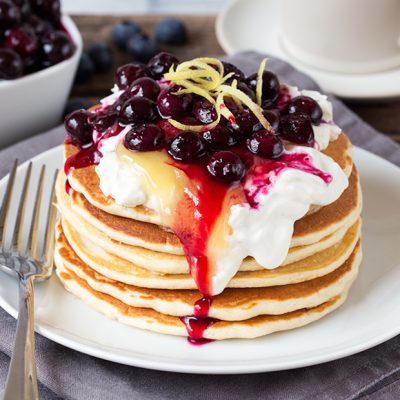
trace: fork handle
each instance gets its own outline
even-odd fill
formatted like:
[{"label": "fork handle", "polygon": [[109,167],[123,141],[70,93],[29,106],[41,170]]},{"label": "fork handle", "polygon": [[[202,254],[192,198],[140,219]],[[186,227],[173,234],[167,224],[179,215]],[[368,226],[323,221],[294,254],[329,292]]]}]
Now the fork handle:
[{"label": "fork handle", "polygon": [[34,344],[34,321],[33,314],[34,300],[33,281],[32,277],[24,278],[19,277],[19,310],[17,326],[15,343],[8,374],[3,400],[13,400],[17,399],[24,400],[36,400],[39,398],[36,374],[35,351]]}]

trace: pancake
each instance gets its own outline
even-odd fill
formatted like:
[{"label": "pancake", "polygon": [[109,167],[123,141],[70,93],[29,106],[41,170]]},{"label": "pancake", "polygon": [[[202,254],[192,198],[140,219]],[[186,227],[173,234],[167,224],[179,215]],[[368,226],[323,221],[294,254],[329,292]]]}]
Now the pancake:
[{"label": "pancake", "polygon": [[[67,220],[69,225],[81,236],[83,236],[94,242],[108,252],[127,260],[142,268],[148,269],[153,272],[174,274],[185,273],[189,273],[189,266],[185,256],[173,254],[167,252],[155,251],[149,248],[153,247],[150,240],[150,244],[144,244],[145,247],[133,246],[113,239],[102,232],[88,222],[72,209],[70,199],[64,190],[64,182],[60,175],[57,185],[57,193],[59,201],[59,207],[63,217]],[[344,224],[335,232],[322,238],[320,241],[307,246],[302,246],[292,247],[282,265],[286,265],[308,257],[315,253],[326,249],[342,240],[346,232],[355,221],[359,218],[360,210],[356,209],[349,215]],[[246,271],[260,270],[263,269],[253,258],[249,257],[244,260],[239,270]],[[143,235],[142,240],[145,241],[146,237]]]},{"label": "pancake", "polygon": [[[178,317],[163,314],[148,308],[142,308],[130,306],[111,296],[94,290],[82,279],[72,272],[60,266],[56,271],[60,280],[68,291],[80,298],[93,308],[110,318],[134,327],[164,334],[187,336],[187,331],[184,325]],[[207,328],[202,334],[202,338],[220,340],[234,338],[254,338],[266,335],[271,333],[300,327],[317,320],[339,307],[346,300],[347,291],[316,307],[297,310],[289,313],[278,315],[263,315],[240,321],[218,321]]]},{"label": "pancake", "polygon": [[[81,220],[77,224],[82,225],[82,220],[115,241],[159,252],[179,255],[183,255],[183,250],[179,239],[172,233],[157,225],[134,220],[109,214],[95,207],[80,193],[72,192],[69,199],[65,192],[61,175],[57,185],[57,196],[62,212],[68,212],[68,207],[72,210],[70,214],[71,222],[81,216]],[[357,170],[353,168],[350,178],[348,187],[336,202],[324,207],[317,211],[304,217],[295,223],[291,247],[296,247],[308,245],[319,242],[325,237],[332,234],[344,226],[348,226],[357,219],[361,211],[361,191],[359,186]]]},{"label": "pancake", "polygon": [[[158,274],[139,267],[124,259],[107,252],[92,241],[77,234],[66,221],[62,219],[62,227],[60,223],[57,230],[56,251],[65,262],[67,266],[71,251],[86,264],[102,275],[113,280],[142,287],[162,289],[196,289],[195,282],[189,274]],[[280,285],[301,282],[325,275],[333,271],[342,265],[351,254],[360,236],[361,221],[359,219],[346,233],[342,241],[327,249],[300,261],[270,270],[264,269],[257,271],[239,271],[229,283],[228,287],[242,288],[247,287],[260,287]]]},{"label": "pancake", "polygon": [[[82,194],[90,204],[96,208],[117,216],[129,218],[134,220],[152,223],[156,225],[162,225],[161,217],[155,212],[143,206],[131,207],[127,207],[116,204],[114,200],[109,196],[105,196],[100,189],[99,184],[99,179],[95,170],[95,166],[91,166],[81,169],[71,170],[68,177],[71,187],[77,192]],[[346,173],[349,177],[353,164],[351,156],[351,144],[346,135],[342,132],[336,140],[330,143],[327,149],[322,152],[333,158]],[[75,154],[78,150],[75,146],[66,144],[64,147],[64,158],[66,159]]]},{"label": "pancake", "polygon": [[[227,289],[213,298],[208,316],[222,320],[235,321],[248,319],[259,315],[272,314],[283,314],[304,308],[312,308],[328,301],[344,292],[356,278],[361,258],[360,242],[358,242],[351,255],[339,268],[328,274],[312,280],[301,283],[261,288]],[[190,315],[193,311],[193,304],[203,296],[198,290],[165,290],[142,288],[117,282],[103,276],[89,267],[74,254],[70,254],[67,261],[68,254],[64,254],[64,261],[58,254],[56,258],[56,265],[73,273],[83,280],[94,290],[111,296],[130,306],[145,308],[150,308],[163,314],[178,316]]]}]

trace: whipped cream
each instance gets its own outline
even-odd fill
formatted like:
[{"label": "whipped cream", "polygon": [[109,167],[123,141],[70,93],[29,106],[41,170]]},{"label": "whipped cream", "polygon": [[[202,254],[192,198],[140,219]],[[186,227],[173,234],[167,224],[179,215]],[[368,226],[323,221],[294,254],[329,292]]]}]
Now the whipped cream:
[{"label": "whipped cream", "polygon": [[[230,210],[229,223],[231,230],[228,247],[223,249],[213,249],[216,268],[212,281],[214,293],[220,293],[239,269],[244,258],[251,256],[262,266],[267,269],[273,269],[281,265],[287,256],[294,228],[294,223],[308,212],[311,205],[325,206],[338,199],[348,185],[348,179],[344,172],[334,160],[315,149],[302,146],[294,146],[287,154],[304,153],[308,154],[314,167],[330,175],[332,179],[330,183],[326,183],[323,179],[310,173],[298,169],[286,168],[271,179],[271,187],[257,195],[258,208],[253,208],[248,204],[233,205]],[[244,186],[251,188],[252,184],[250,175]]]},{"label": "whipped cream", "polygon": [[158,212],[158,203],[153,195],[144,190],[142,181],[139,179],[138,171],[132,167],[132,163],[124,161],[116,152],[117,147],[132,126],[127,126],[117,135],[100,141],[98,149],[103,154],[99,163],[95,169],[100,181],[100,190],[107,196],[111,196],[117,204],[129,207],[133,207],[143,205]]},{"label": "whipped cream", "polygon": [[135,171],[128,165],[120,161],[118,155],[114,152],[108,152],[103,154],[101,161],[96,168],[97,176],[101,176],[100,183],[100,189],[105,195],[113,197],[117,204],[124,205],[128,207],[132,207],[144,204],[146,203],[146,195],[143,190],[141,183],[136,177]]},{"label": "whipped cream", "polygon": [[112,94],[100,100],[100,104],[101,103],[103,107],[109,106],[115,103],[116,101],[124,91],[119,89],[117,85],[113,85],[115,86],[111,89]]}]

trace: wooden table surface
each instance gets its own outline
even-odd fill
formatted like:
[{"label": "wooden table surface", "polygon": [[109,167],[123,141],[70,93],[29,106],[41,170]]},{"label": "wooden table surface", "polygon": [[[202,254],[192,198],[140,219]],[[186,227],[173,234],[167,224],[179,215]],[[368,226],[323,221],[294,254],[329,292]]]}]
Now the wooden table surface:
[{"label": "wooden table surface", "polygon": [[[185,23],[189,32],[189,39],[188,44],[181,46],[163,46],[162,49],[176,54],[180,61],[200,56],[217,56],[223,54],[223,50],[219,45],[216,38],[214,29],[215,17],[211,16],[179,16]],[[396,100],[360,102],[346,102],[348,106],[365,120],[377,129],[387,134],[400,143],[400,98]],[[112,27],[121,20],[130,19],[140,24],[143,30],[149,34],[153,33],[154,24],[166,16],[145,15],[145,16],[120,17],[116,16],[73,16],[82,34],[86,47],[95,41],[104,40],[112,45],[110,40]],[[71,96],[87,97],[97,101],[108,93],[113,84],[113,73],[116,66],[132,61],[132,57],[114,47],[115,65],[108,73],[98,74],[88,83],[74,86]]]}]

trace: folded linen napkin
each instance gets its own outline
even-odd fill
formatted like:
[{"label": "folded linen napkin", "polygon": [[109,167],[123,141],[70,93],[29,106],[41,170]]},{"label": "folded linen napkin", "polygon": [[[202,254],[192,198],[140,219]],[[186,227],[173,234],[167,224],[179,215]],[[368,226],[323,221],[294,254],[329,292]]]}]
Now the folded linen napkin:
[{"label": "folded linen napkin", "polygon": [[[125,366],[102,360],[71,350],[38,335],[36,336],[36,349],[41,395],[43,399],[106,400],[122,399],[143,400],[182,399],[201,400],[234,399],[247,400],[272,399],[276,400],[325,399],[343,400],[364,398],[375,399],[398,399],[400,395],[400,336],[369,350],[347,358],[311,367],[285,371],[244,375],[199,375],[170,373]],[[400,146],[378,132],[364,122],[340,101],[332,97],[335,121],[348,135],[354,144],[364,148],[400,166]],[[21,142],[0,152],[0,179],[7,173],[15,157],[23,161],[62,142],[64,135],[63,127],[59,127],[51,131]],[[0,388],[4,385],[10,356],[14,340],[15,320],[0,308]],[[303,88],[319,90],[318,86],[312,79],[296,70],[286,62],[270,58],[267,67],[277,73],[282,81]],[[246,74],[256,71],[263,56],[252,52],[244,52],[225,59],[241,67]]]}]

